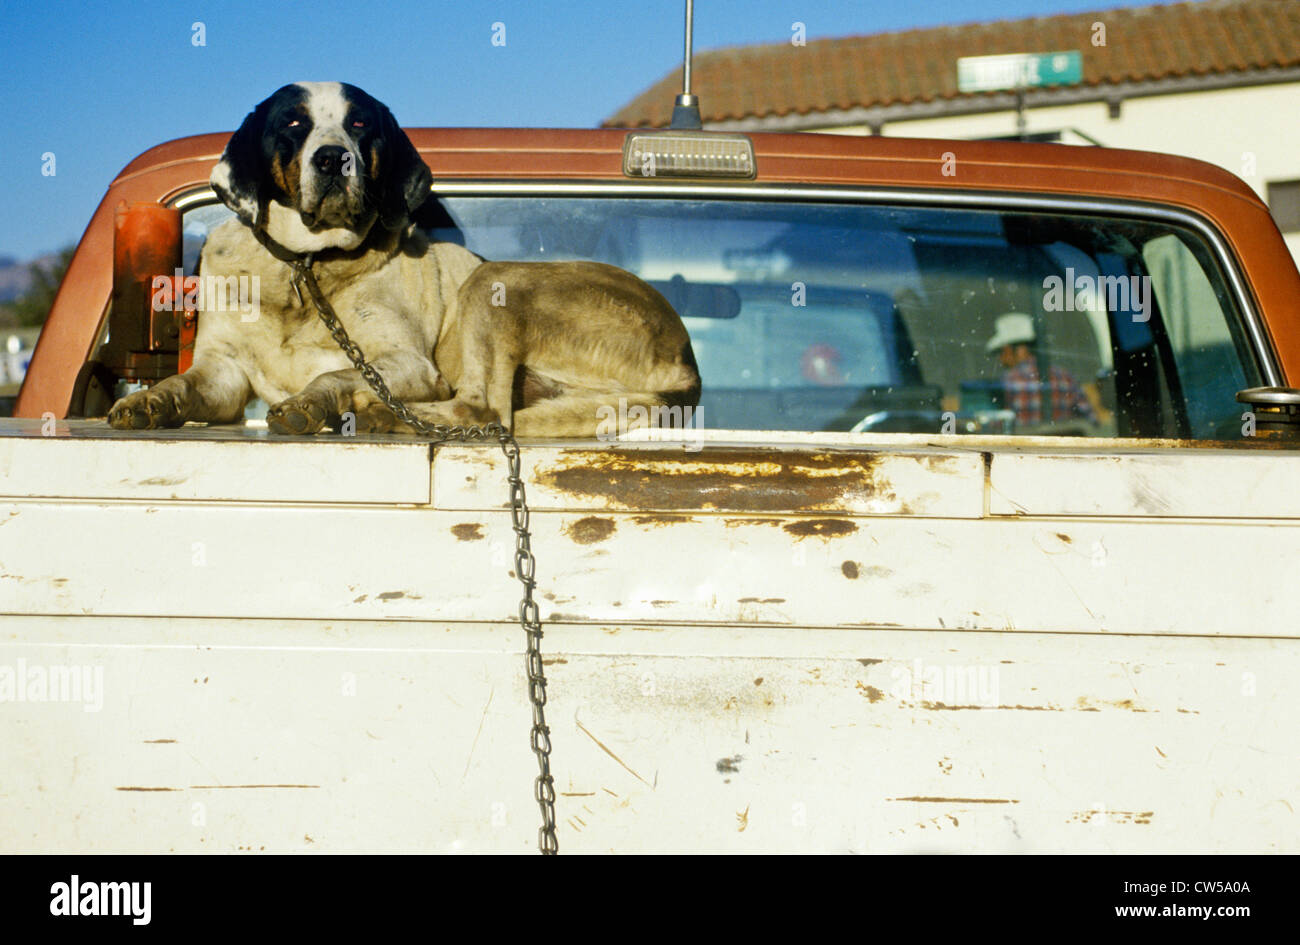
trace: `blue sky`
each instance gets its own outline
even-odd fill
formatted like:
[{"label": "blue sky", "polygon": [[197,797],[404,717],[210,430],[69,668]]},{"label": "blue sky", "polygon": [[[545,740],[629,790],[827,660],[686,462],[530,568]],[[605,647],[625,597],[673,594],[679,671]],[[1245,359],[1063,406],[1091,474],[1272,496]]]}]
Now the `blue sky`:
[{"label": "blue sky", "polygon": [[[591,127],[681,63],[682,0],[501,0],[458,2],[283,0],[220,2],[195,0],[83,3],[5,0],[0,10],[7,131],[0,156],[0,255],[28,259],[76,241],[112,178],[131,158],[153,145],[178,136],[233,129],[256,102],[284,83],[301,79],[351,81],[388,103],[403,125]],[[871,0],[696,0],[696,49],[789,40],[793,21],[805,22],[809,39],[1135,5],[1101,0],[920,0],[906,3]],[[55,154],[56,176],[41,175],[42,154]],[[505,23],[505,46],[491,45],[494,22]],[[193,23],[204,23],[206,47],[192,45]]]}]

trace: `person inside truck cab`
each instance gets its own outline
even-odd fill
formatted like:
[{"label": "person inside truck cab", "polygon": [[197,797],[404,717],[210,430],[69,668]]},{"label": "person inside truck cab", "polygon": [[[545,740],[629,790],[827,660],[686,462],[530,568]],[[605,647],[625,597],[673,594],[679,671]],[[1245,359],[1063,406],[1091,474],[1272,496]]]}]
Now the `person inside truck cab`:
[{"label": "person inside truck cab", "polygon": [[[999,316],[995,322],[995,333],[986,344],[986,351],[996,357],[1004,369],[1002,380],[1005,407],[1015,412],[1018,425],[1033,425],[1082,419],[1091,423],[1098,423],[1098,409],[1071,373],[1058,365],[1050,365],[1046,397],[1039,370],[1040,361],[1033,319],[1029,314],[1011,312]],[[1051,417],[1043,417],[1045,403],[1050,403]]]}]

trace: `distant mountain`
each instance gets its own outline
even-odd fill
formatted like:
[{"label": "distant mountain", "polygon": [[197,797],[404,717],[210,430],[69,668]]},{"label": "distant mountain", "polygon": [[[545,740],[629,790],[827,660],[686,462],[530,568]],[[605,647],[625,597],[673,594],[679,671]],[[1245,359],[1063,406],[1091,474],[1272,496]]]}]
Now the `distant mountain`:
[{"label": "distant mountain", "polygon": [[38,265],[47,267],[54,264],[58,258],[58,254],[48,254],[29,261],[20,261],[10,257],[0,257],[0,304],[11,302],[28,290],[32,283],[32,269]]}]

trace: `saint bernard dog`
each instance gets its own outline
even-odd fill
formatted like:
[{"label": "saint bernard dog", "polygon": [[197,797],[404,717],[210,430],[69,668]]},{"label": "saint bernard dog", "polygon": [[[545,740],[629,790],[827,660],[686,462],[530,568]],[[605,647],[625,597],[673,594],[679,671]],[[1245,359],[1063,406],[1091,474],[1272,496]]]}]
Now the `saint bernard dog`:
[{"label": "saint bernard dog", "polygon": [[268,426],[275,433],[312,434],[353,414],[356,432],[410,431],[377,397],[322,324],[306,287],[295,286],[288,260],[310,252],[321,291],[344,327],[396,396],[428,423],[465,424],[499,421],[520,436],[596,436],[603,408],[642,405],[655,417],[655,407],[696,406],[701,384],[687,331],[671,306],[654,288],[622,269],[595,262],[486,262],[457,244],[432,242],[411,223],[411,213],[430,196],[432,174],[386,107],[357,87],[334,82],[302,83],[282,87],[253,110],[230,139],[210,178],[214,191],[237,217],[213,229],[202,251],[200,268],[205,284],[236,286],[249,276],[260,281],[260,309],[252,319],[236,305],[201,303],[192,368],[116,401],[107,420],[115,428],[136,429],[239,421],[254,395],[269,404]]}]

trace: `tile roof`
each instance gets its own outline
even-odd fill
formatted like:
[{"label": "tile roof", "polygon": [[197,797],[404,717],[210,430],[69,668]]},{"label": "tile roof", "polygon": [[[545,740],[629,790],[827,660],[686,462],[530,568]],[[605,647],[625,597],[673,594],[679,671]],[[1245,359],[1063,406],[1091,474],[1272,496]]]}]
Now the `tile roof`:
[{"label": "tile roof", "polygon": [[[1178,3],[808,41],[802,48],[788,43],[727,48],[696,53],[693,65],[693,91],[699,95],[705,123],[839,111],[855,108],[977,98],[957,90],[956,60],[960,57],[1025,52],[1081,51],[1085,86],[1216,75],[1300,66],[1300,0],[1206,0]],[[668,124],[675,95],[681,90],[679,67],[602,123],[607,127],[654,127]],[[1092,46],[1093,22],[1105,23],[1106,46]]]}]

